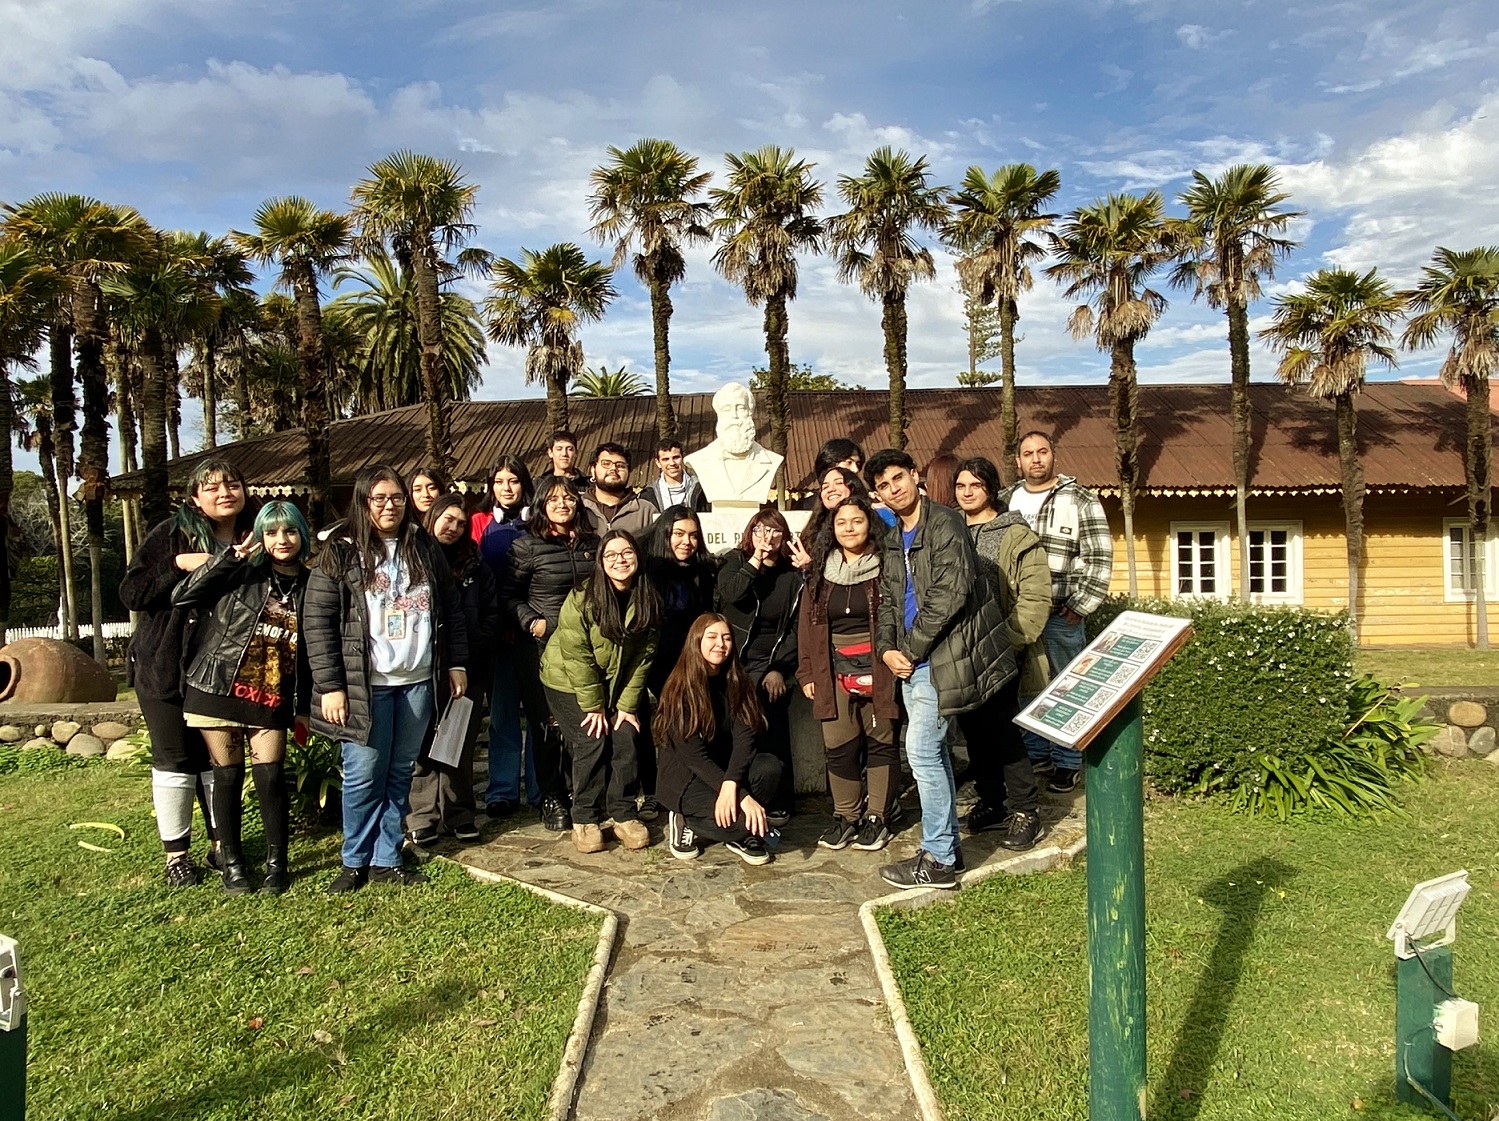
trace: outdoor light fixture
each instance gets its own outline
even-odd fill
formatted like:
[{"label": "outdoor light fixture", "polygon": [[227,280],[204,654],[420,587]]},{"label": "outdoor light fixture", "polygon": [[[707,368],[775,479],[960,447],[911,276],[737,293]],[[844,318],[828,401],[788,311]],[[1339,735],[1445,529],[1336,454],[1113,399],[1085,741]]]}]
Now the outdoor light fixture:
[{"label": "outdoor light fixture", "polygon": [[0,934],[0,1121],[25,1121],[25,1087],[27,1052],[26,1027],[26,1001],[19,950],[13,939]]},{"label": "outdoor light fixture", "polygon": [[1394,942],[1397,962],[1396,991],[1396,1094],[1400,1102],[1432,1104],[1450,1117],[1451,1053],[1478,1042],[1478,1005],[1456,996],[1452,989],[1453,963],[1451,945],[1455,941],[1457,912],[1469,892],[1468,873],[1463,870],[1417,884],[1386,934]]}]

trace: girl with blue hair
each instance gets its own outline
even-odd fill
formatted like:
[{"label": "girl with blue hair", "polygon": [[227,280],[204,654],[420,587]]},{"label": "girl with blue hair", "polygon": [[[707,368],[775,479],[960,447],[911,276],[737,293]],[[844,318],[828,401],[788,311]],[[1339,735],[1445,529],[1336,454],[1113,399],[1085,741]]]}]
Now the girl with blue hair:
[{"label": "girl with blue hair", "polygon": [[213,807],[225,890],[233,895],[250,891],[242,843],[242,803],[247,745],[264,826],[267,854],[263,893],[282,894],[289,884],[289,805],[284,769],[287,730],[304,720],[310,696],[310,673],[300,637],[303,596],[307,581],[310,534],[302,512],[290,502],[273,501],[262,507],[248,536],[193,572],[173,593],[173,605],[196,612],[198,620],[185,678],[184,709],[188,726],[201,730],[214,768]]}]

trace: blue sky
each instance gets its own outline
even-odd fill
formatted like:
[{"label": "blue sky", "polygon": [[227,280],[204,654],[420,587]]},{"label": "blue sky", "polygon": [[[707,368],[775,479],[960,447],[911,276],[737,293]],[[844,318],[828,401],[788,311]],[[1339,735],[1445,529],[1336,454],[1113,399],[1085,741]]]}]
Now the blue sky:
[{"label": "blue sky", "polygon": [[[1295,232],[1304,242],[1269,290],[1282,293],[1322,265],[1378,266],[1398,282],[1410,282],[1435,245],[1499,244],[1499,13],[1491,2],[1181,3],[1170,0],[952,0],[728,4],[568,0],[531,7],[459,0],[309,4],[170,0],[0,0],[0,200],[20,200],[42,190],[80,191],[136,206],[156,225],[220,231],[245,226],[260,200],[293,192],[339,208],[368,163],[401,146],[456,159],[479,186],[476,243],[504,256],[569,239],[606,258],[586,237],[587,177],[607,148],[651,135],[672,139],[721,175],[723,153],[777,142],[814,161],[834,209],[833,182],[886,142],[929,157],[936,182],[955,184],[966,167],[1024,160],[1062,172],[1061,211],[1112,191],[1161,189],[1172,202],[1196,167],[1211,172],[1244,159],[1276,163],[1305,218]],[[710,270],[707,249],[691,252],[687,281],[674,293],[674,384],[709,389],[764,362],[759,312]],[[884,385],[878,306],[837,280],[826,258],[804,261],[801,295],[791,309],[791,356],[853,383]],[[1220,316],[1173,291],[1167,316],[1137,351],[1142,381],[1226,381],[1225,330]],[[1023,299],[1018,368],[1023,383],[1103,381],[1105,359],[1064,330],[1069,305],[1042,279]],[[952,260],[939,254],[939,278],[911,294],[911,384],[949,386],[966,357]],[[620,300],[583,338],[589,364],[651,369],[650,325],[643,291],[623,274]],[[482,398],[526,395],[519,352],[492,346]],[[1403,375],[1434,373],[1436,352],[1403,358]],[[1269,355],[1256,354],[1256,377],[1271,376]]]}]

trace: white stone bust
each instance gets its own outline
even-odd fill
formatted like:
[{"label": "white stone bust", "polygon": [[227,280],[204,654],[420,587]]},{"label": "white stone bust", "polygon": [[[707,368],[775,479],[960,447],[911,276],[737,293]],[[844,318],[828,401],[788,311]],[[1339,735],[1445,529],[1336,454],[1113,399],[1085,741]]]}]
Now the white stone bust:
[{"label": "white stone bust", "polygon": [[712,403],[717,415],[716,440],[684,458],[697,476],[706,497],[716,510],[722,507],[758,507],[769,500],[776,476],[784,457],[762,446],[755,440],[754,403],[752,392],[742,383],[731,382],[722,386],[713,396]]}]

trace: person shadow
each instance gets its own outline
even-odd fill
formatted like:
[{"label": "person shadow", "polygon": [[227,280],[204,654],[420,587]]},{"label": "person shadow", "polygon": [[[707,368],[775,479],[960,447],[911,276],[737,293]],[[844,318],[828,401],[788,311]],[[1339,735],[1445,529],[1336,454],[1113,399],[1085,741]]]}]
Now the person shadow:
[{"label": "person shadow", "polygon": [[1193,1121],[1201,1111],[1204,1093],[1219,1052],[1259,915],[1269,896],[1296,876],[1300,869],[1272,858],[1257,858],[1203,885],[1198,892],[1206,903],[1221,910],[1222,915],[1209,959],[1199,976],[1191,1000],[1176,1033],[1176,1043],[1146,1116],[1174,1121]]}]

